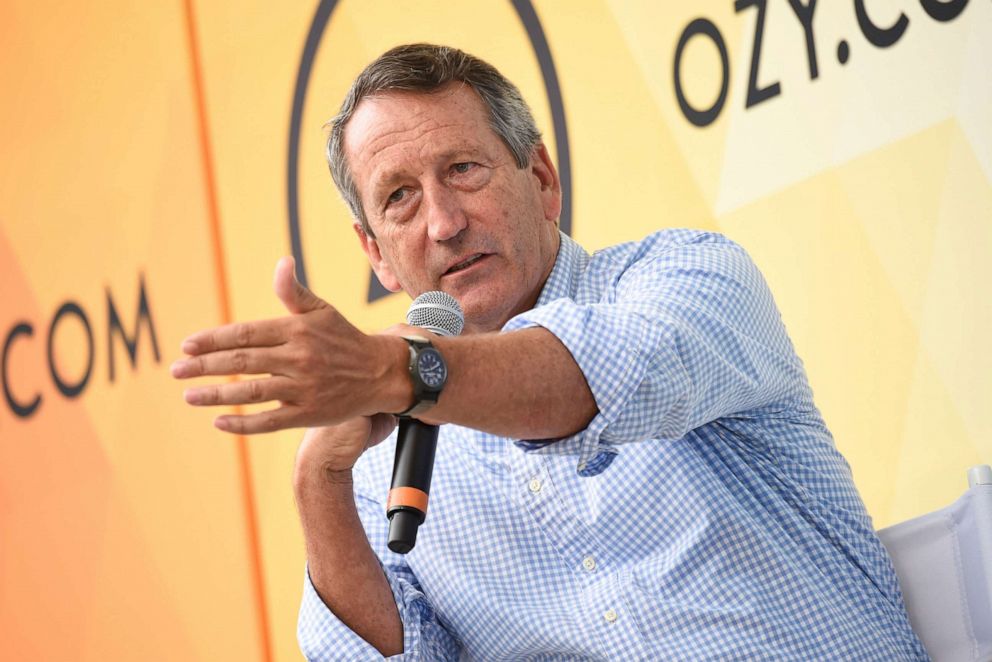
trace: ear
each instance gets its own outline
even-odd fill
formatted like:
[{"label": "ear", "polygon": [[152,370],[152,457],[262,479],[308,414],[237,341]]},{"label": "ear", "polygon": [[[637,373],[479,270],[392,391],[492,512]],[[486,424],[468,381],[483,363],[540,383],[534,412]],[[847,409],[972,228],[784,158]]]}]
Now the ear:
[{"label": "ear", "polygon": [[372,268],[382,285],[390,292],[398,292],[402,290],[399,282],[392,270],[381,253],[376,239],[368,235],[359,223],[354,223],[353,227]]},{"label": "ear", "polygon": [[557,221],[561,213],[562,201],[562,194],[559,176],[546,147],[543,142],[536,145],[532,152],[530,168],[532,173],[536,178],[539,185],[539,191],[546,220]]}]

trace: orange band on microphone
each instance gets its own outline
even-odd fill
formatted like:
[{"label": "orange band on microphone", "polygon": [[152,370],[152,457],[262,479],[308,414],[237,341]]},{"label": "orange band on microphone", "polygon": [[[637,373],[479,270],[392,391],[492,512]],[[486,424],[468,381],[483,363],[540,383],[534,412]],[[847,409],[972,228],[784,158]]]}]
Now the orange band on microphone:
[{"label": "orange band on microphone", "polygon": [[426,514],[428,501],[428,494],[419,489],[411,487],[398,487],[390,490],[387,502],[387,512],[395,507],[403,506],[415,508]]}]

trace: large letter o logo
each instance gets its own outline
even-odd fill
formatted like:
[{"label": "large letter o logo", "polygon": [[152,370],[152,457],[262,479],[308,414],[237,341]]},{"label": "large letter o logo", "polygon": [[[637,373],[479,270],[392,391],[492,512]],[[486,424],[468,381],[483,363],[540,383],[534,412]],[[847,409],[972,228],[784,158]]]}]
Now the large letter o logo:
[{"label": "large letter o logo", "polygon": [[[676,50],[674,60],[674,82],[676,96],[680,107],[685,117],[694,125],[700,127],[705,127],[712,123],[719,116],[727,97],[729,86],[729,59],[725,43],[717,27],[710,21],[704,18],[697,18],[687,26],[680,37]],[[718,98],[710,108],[703,110],[699,110],[691,106],[686,98],[682,87],[681,76],[681,62],[684,49],[691,38],[698,34],[707,35],[717,47],[720,56],[722,69],[722,79],[720,92]]]}]

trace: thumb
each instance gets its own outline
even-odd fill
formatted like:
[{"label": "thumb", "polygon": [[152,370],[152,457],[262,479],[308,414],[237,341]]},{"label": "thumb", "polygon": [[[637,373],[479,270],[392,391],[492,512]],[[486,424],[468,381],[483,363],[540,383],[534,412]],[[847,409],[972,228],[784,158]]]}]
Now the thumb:
[{"label": "thumb", "polygon": [[290,313],[299,314],[325,307],[327,304],[296,280],[294,258],[288,256],[280,259],[276,266],[274,278],[274,289],[277,296]]}]

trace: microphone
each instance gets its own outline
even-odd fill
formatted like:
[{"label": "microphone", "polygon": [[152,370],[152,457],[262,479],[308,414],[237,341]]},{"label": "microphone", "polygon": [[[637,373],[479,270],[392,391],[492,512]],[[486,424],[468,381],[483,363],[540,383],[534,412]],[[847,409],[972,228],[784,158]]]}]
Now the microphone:
[{"label": "microphone", "polygon": [[[389,521],[388,548],[395,553],[406,554],[415,546],[417,533],[426,516],[427,505],[439,428],[412,418],[402,417],[399,424],[392,479],[387,505],[387,517]],[[455,336],[460,334],[464,323],[463,313],[457,301],[445,292],[433,291],[422,294],[414,300],[407,313],[407,323],[443,336]]]}]

